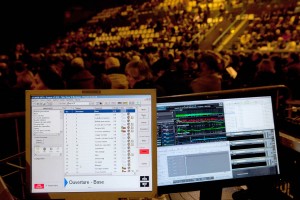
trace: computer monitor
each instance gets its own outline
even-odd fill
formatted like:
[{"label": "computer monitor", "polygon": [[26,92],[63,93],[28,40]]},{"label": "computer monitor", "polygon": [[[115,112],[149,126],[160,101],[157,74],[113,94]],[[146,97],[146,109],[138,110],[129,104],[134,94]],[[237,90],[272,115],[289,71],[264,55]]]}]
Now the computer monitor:
[{"label": "computer monitor", "polygon": [[82,200],[89,199],[97,199],[144,198],[150,198],[156,196],[157,192],[156,151],[156,91],[152,89],[139,90],[134,89],[110,90],[32,90],[26,91],[26,143],[27,183],[30,199],[78,199]]},{"label": "computer monitor", "polygon": [[165,97],[159,97],[157,101],[157,129],[158,163],[158,194],[165,194],[200,190],[200,199],[221,199],[222,191],[222,187],[238,186],[250,183],[258,183],[262,180],[270,179],[274,180],[278,179],[280,174],[278,152],[278,131],[276,127],[276,97],[279,88],[274,87],[263,87],[259,88],[240,89],[217,92],[212,92],[181,95]]}]

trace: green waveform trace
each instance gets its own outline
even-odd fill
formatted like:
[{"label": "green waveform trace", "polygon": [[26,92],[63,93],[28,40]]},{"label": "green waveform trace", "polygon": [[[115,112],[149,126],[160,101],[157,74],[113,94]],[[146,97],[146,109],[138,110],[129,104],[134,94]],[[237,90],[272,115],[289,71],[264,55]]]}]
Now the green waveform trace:
[{"label": "green waveform trace", "polygon": [[216,130],[225,129],[225,126],[221,126],[223,127],[215,127],[205,128],[197,130],[197,129],[186,130],[179,128],[177,129],[177,133],[186,133],[195,132],[199,132],[209,130]]},{"label": "green waveform trace", "polygon": [[192,113],[190,114],[176,114],[176,117],[189,117],[204,116],[209,116],[219,114],[225,114],[223,113]]},{"label": "green waveform trace", "polygon": [[224,124],[226,123],[223,121],[208,121],[194,122],[186,122],[178,121],[178,123],[187,124],[194,124],[209,123]]}]

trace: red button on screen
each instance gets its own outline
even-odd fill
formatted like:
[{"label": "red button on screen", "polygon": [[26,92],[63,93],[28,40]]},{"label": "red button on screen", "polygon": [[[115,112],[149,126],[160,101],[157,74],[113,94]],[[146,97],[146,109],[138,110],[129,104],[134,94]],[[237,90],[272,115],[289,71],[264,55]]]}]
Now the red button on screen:
[{"label": "red button on screen", "polygon": [[34,189],[44,189],[44,184],[34,184]]},{"label": "red button on screen", "polygon": [[149,154],[149,149],[140,149],[140,154]]}]

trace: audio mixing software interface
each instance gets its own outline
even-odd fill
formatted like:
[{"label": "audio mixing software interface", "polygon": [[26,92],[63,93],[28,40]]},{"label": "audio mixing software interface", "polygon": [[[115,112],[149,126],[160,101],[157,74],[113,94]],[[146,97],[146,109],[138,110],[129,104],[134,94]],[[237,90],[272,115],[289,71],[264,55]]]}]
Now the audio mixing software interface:
[{"label": "audio mixing software interface", "polygon": [[157,104],[157,135],[158,157],[158,185],[160,186],[185,183],[240,178],[263,175],[275,174],[279,172],[273,112],[271,97],[254,97],[250,98],[243,98],[194,101],[170,102]]}]

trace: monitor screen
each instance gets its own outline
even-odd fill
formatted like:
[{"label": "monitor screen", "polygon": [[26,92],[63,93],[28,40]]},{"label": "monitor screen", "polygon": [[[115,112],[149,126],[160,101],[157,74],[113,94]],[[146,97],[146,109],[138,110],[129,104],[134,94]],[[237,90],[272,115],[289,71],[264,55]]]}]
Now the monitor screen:
[{"label": "monitor screen", "polygon": [[31,198],[37,198],[46,197],[60,199],[115,199],[133,197],[153,197],[157,194],[156,149],[156,91],[151,89],[143,90],[124,89],[120,90],[44,90],[26,91],[26,148],[27,174],[27,182]]},{"label": "monitor screen", "polygon": [[256,95],[247,96],[246,94],[232,95],[222,95],[215,93],[212,95],[183,95],[176,97],[168,97],[158,98],[157,109],[157,117],[158,189],[159,194],[199,190],[202,186],[215,183],[226,186],[235,185],[255,177],[265,177],[278,176],[280,172],[279,168],[278,149],[278,132],[275,127],[274,108],[274,99],[272,95]]}]

